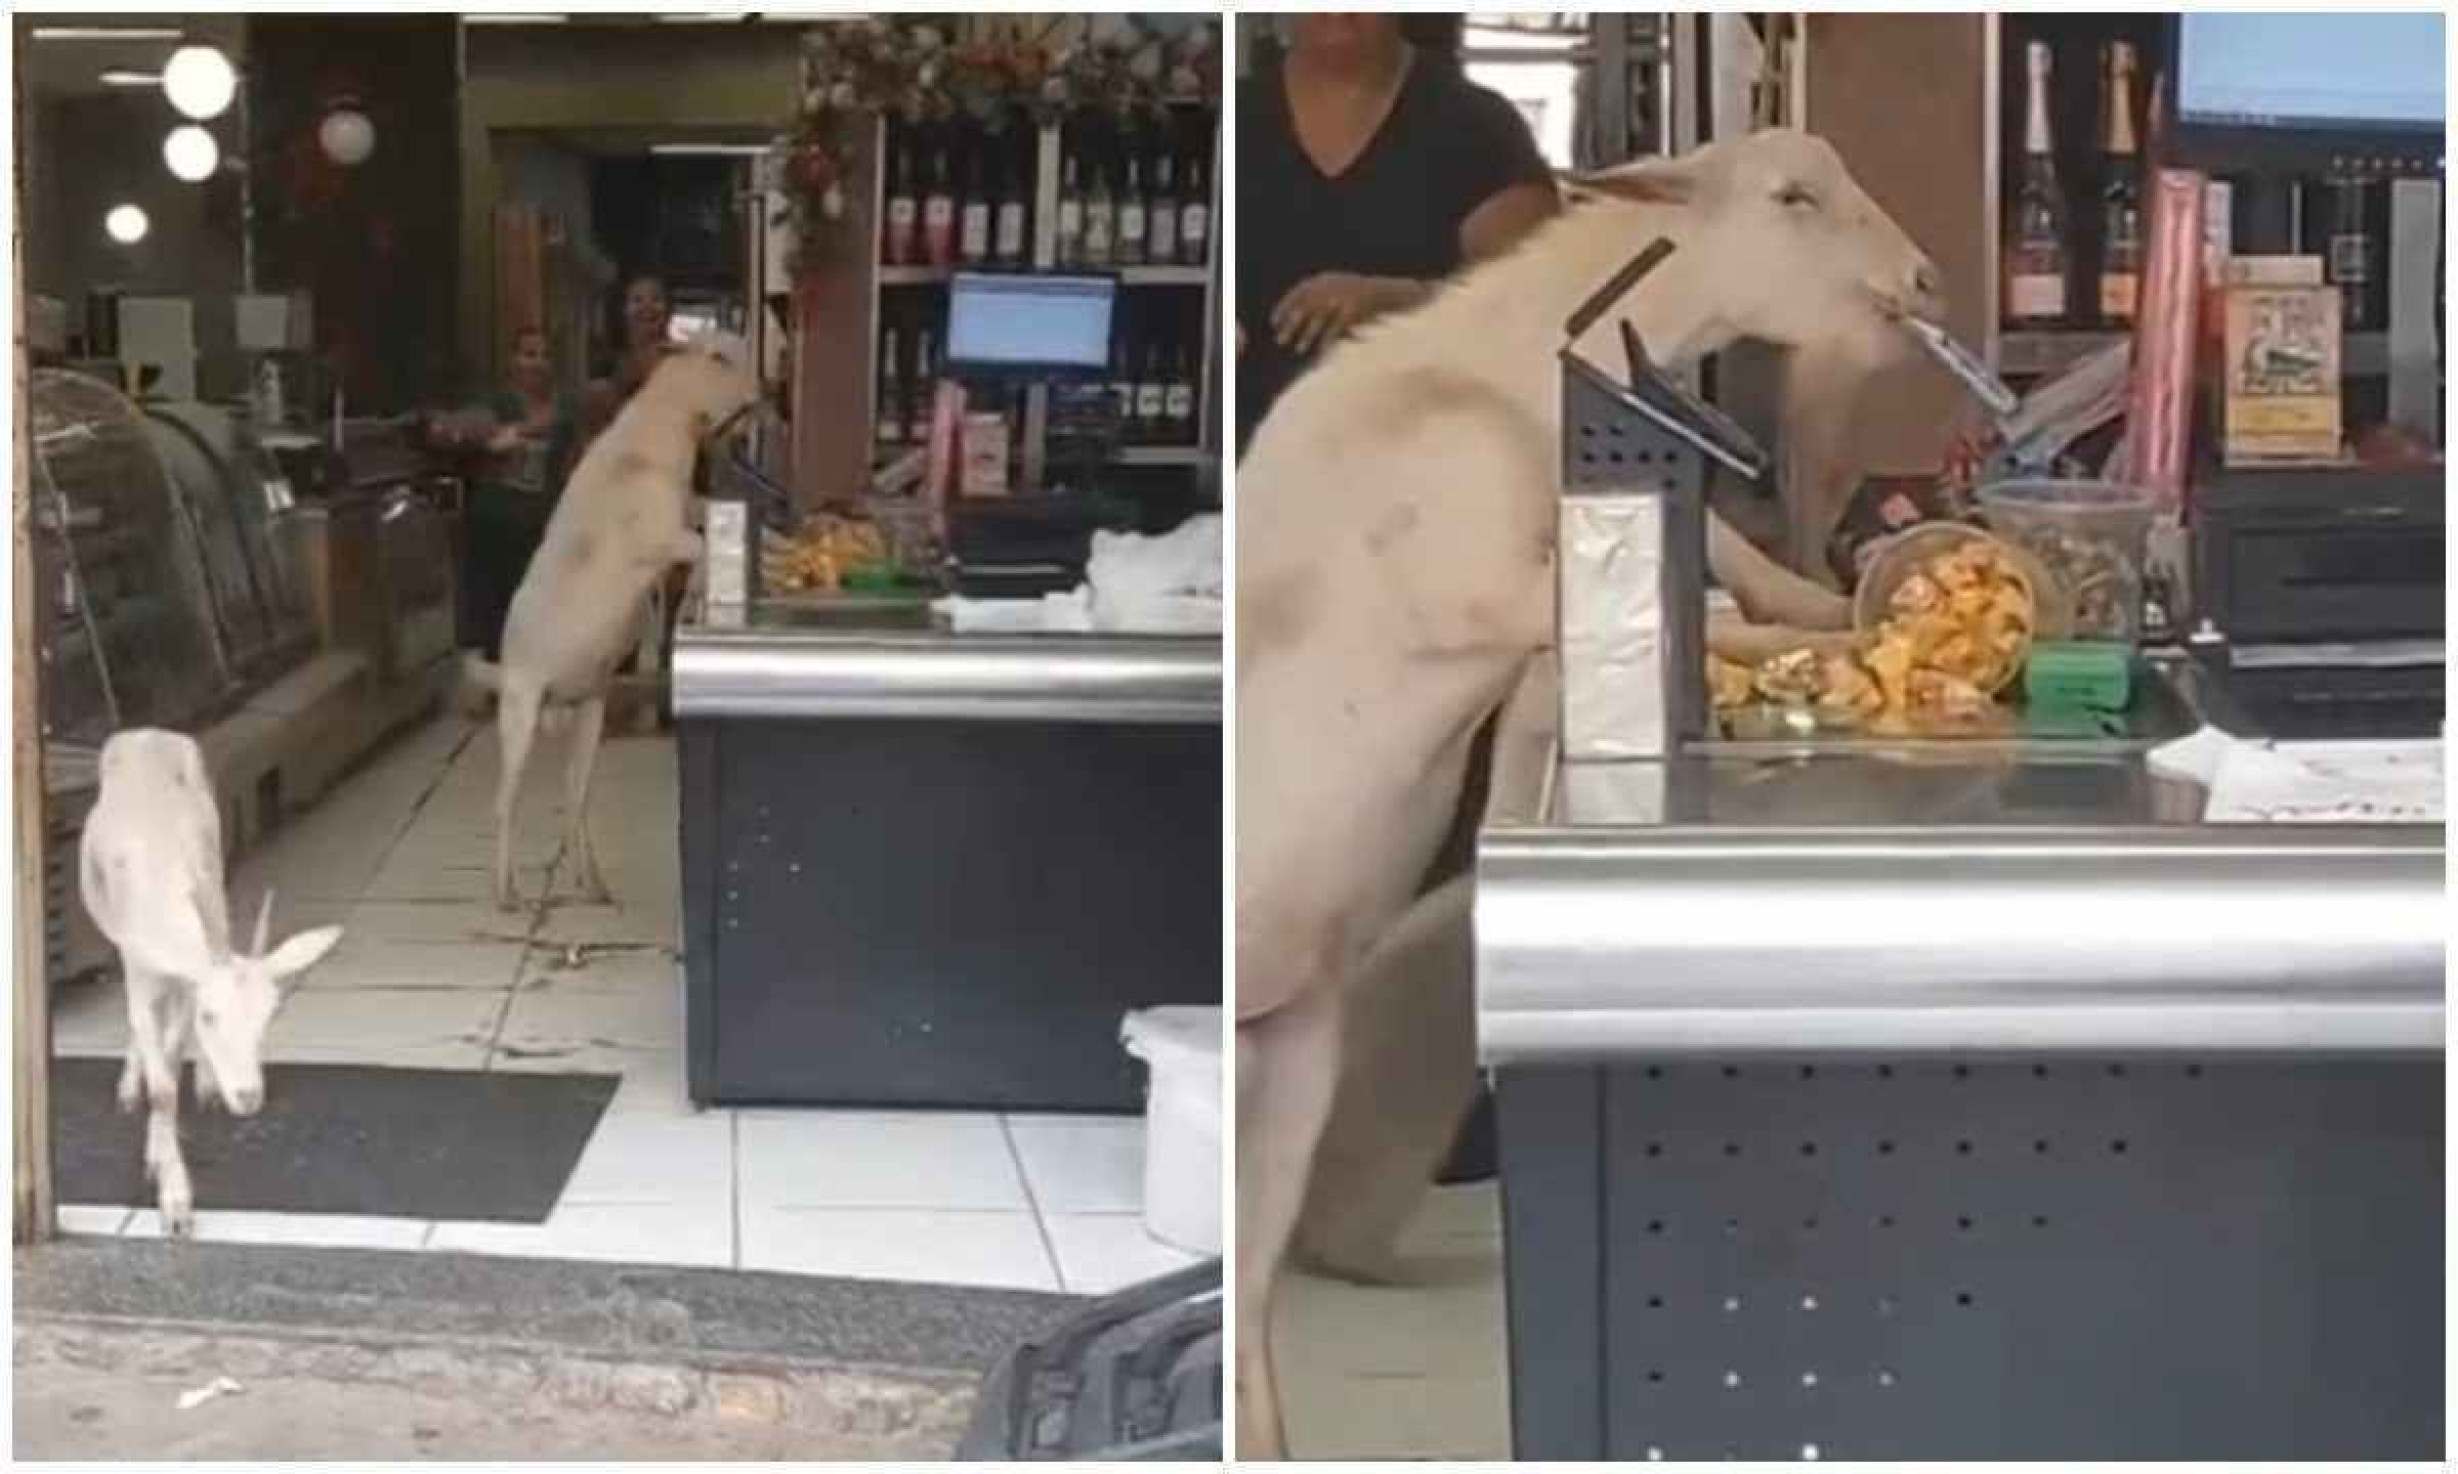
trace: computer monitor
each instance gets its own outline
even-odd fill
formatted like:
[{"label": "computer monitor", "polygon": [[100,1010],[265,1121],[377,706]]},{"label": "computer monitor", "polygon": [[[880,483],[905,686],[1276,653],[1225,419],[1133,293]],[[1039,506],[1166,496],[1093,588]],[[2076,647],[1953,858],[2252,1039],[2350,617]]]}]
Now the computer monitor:
[{"label": "computer monitor", "polygon": [[2439,12],[2246,12],[2190,11],[2172,17],[2174,126],[2171,151],[2180,161],[2221,172],[2256,171],[2325,175],[2351,168],[2374,174],[2433,174],[2441,168],[2445,127],[2445,21]]},{"label": "computer monitor", "polygon": [[1108,365],[1117,282],[1113,277],[1094,275],[959,273],[951,281],[945,358],[947,371],[955,376],[1067,377],[1102,373]]}]

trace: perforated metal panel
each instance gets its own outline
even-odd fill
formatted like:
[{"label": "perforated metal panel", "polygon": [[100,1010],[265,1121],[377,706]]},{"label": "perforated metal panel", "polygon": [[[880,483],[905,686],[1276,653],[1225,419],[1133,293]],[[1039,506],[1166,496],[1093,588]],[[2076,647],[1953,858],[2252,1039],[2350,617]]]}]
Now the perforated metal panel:
[{"label": "perforated metal panel", "polygon": [[2436,1059],[2243,1060],[1667,1061],[1502,1072],[1500,1083],[1516,1454],[1527,1459],[2019,1459],[2436,1458],[2443,1441],[2442,1064]]}]

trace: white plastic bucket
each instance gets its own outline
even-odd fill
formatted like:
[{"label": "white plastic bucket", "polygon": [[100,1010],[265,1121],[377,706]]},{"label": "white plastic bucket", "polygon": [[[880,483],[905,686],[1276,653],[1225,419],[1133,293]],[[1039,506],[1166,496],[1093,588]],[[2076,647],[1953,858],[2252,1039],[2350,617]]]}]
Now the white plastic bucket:
[{"label": "white plastic bucket", "polygon": [[1147,1095],[1143,1214],[1148,1233],[1163,1243],[1209,1257],[1222,1251],[1222,1011],[1219,1007],[1165,1006],[1130,1012],[1122,1023],[1122,1039],[1129,1052],[1146,1061],[1151,1075]]}]

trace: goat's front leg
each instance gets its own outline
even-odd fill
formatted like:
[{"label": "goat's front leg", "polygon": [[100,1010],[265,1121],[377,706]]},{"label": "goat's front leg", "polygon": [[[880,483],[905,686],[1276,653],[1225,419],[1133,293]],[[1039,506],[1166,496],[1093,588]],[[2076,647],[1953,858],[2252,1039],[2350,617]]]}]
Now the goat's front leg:
[{"label": "goat's front leg", "polygon": [[193,1230],[193,1189],[179,1141],[180,1076],[191,1029],[193,1001],[183,984],[167,979],[157,979],[158,1027],[156,1060],[147,1066],[148,1117],[145,1161],[156,1185],[159,1216],[165,1237],[187,1237]]},{"label": "goat's front leg", "polygon": [[[157,1082],[167,1082],[171,1088],[176,1088],[176,1074],[164,1059],[159,1009],[162,992],[177,985],[175,981],[143,970],[123,952],[122,965],[124,996],[130,1031],[123,1069],[117,1086],[117,1099],[122,1110],[132,1112],[160,1088]],[[146,1162],[150,1173],[155,1159],[149,1145]]]},{"label": "goat's front leg", "polygon": [[1313,1157],[1333,1103],[1340,1068],[1342,1000],[1336,987],[1322,985],[1278,1012],[1239,1025],[1237,1037],[1237,1342],[1235,1385],[1238,1459],[1286,1458],[1285,1428],[1270,1339],[1278,1282],[1304,1201]]}]

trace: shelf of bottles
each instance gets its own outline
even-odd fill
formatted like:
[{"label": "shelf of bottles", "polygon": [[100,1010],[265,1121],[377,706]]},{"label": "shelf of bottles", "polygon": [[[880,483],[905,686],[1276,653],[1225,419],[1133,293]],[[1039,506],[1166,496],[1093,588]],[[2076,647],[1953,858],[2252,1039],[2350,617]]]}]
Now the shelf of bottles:
[{"label": "shelf of bottles", "polygon": [[[2144,233],[2144,146],[2151,92],[2172,65],[2170,34],[2157,16],[2027,14],[2003,16],[2000,25],[2000,277],[1997,368],[2009,378],[2051,375],[2131,331]],[[2362,376],[2386,372],[2384,253],[2389,195],[2381,180],[2353,167],[2336,177],[2295,181],[2304,202],[2294,251],[2324,257],[2329,278],[2342,289],[2346,374]],[[2242,209],[2233,187],[2221,198]]]},{"label": "shelf of bottles", "polygon": [[[891,461],[923,441],[943,357],[947,282],[960,270],[1114,273],[1121,284],[1105,389],[1113,416],[1107,458],[1113,465],[1194,468],[1215,453],[1214,304],[1216,298],[1217,114],[1210,108],[1173,104],[1162,118],[1132,121],[1088,110],[1042,126],[1019,115],[993,126],[968,118],[930,125],[884,120],[878,133],[882,155],[871,426],[876,463]],[[1023,469],[1020,490],[1038,490],[1053,425],[1052,396],[1045,386],[976,388],[968,409],[1000,412],[1009,423],[1010,464]]]}]

